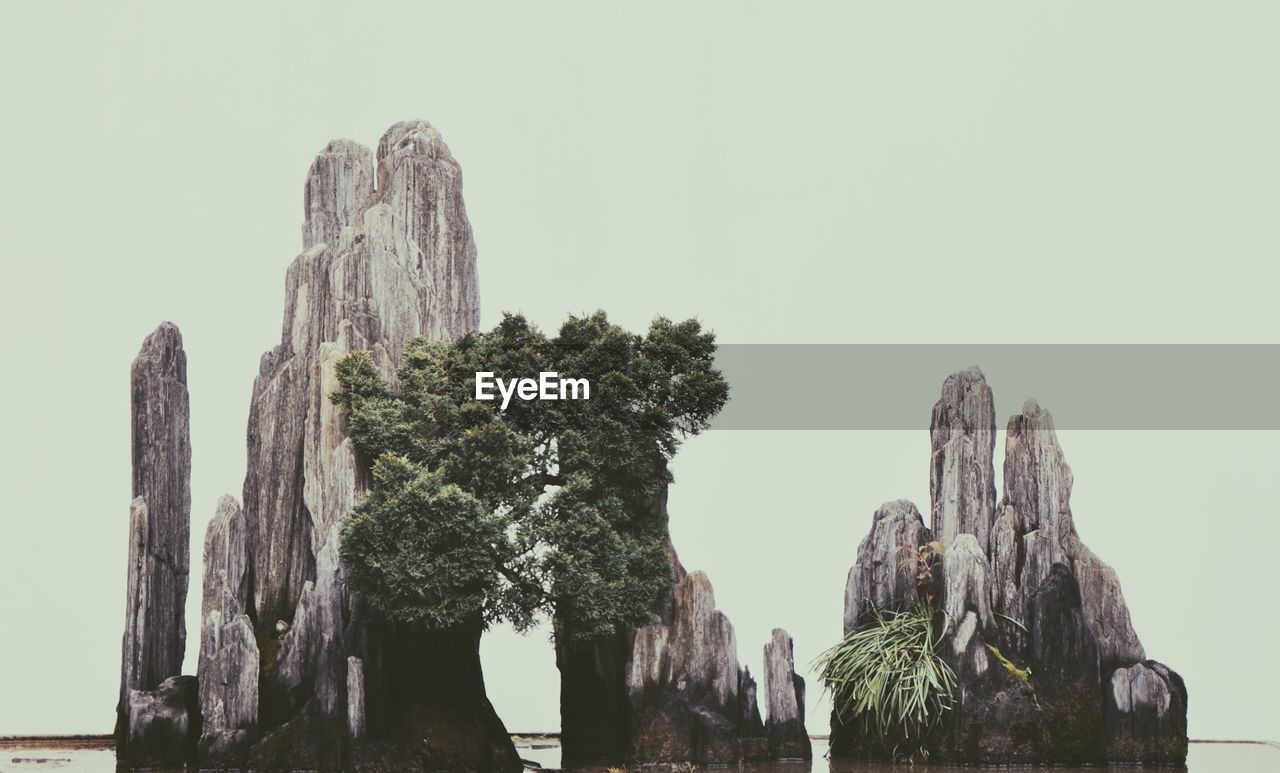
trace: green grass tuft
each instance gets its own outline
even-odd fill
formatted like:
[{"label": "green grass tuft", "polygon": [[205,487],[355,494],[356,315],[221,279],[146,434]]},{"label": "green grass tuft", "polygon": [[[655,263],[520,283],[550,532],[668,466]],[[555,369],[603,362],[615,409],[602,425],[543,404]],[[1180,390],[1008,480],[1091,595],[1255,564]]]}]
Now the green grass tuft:
[{"label": "green grass tuft", "polygon": [[860,723],[865,731],[888,745],[921,739],[945,712],[953,707],[956,678],[952,669],[936,653],[938,642],[933,621],[934,612],[928,605],[921,605],[912,609],[894,613],[876,611],[872,621],[853,631],[816,660],[824,687],[831,692],[836,717],[845,724]]}]

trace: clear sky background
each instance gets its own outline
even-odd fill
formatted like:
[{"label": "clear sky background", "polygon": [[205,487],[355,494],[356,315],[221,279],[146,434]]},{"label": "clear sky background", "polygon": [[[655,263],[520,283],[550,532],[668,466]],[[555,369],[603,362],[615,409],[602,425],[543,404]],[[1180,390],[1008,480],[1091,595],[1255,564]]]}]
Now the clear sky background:
[{"label": "clear sky background", "polygon": [[[899,342],[1277,342],[1280,181],[1280,7],[1268,2],[885,3],[379,4],[66,4],[8,4],[0,14],[0,90],[3,372],[0,381],[0,734],[110,731],[123,626],[129,491],[129,366],[145,334],[166,318],[181,326],[189,359],[193,449],[193,558],[221,493],[242,493],[248,401],[260,354],[279,340],[285,267],[300,249],[303,180],[312,157],[334,136],[374,143],[394,120],[424,117],[440,129],[464,169],[466,202],[478,243],[483,326],[516,309],[551,329],[567,314],[605,308],[615,321],[640,331],[654,315],[696,316],[730,343]],[[1077,479],[1073,506],[1083,539],[1118,570],[1147,653],[1181,671],[1189,686],[1192,736],[1280,738],[1272,700],[1280,685],[1270,657],[1279,630],[1272,604],[1279,525],[1273,482],[1280,459],[1276,432],[1063,432],[1062,442]],[[756,670],[772,626],[790,630],[802,666],[840,635],[844,578],[879,503],[906,496],[928,512],[928,433],[924,432],[712,432],[689,443],[675,462],[671,531],[686,566],[706,570],[738,632],[739,657]],[[494,630],[482,647],[491,698],[511,730],[557,730],[558,679],[546,628],[525,637]],[[186,671],[194,673],[200,578],[194,561]],[[1000,426],[1031,395],[1002,393],[994,382]],[[827,384],[816,400],[857,399],[857,384]],[[827,729],[817,687],[810,690],[810,731]]]}]

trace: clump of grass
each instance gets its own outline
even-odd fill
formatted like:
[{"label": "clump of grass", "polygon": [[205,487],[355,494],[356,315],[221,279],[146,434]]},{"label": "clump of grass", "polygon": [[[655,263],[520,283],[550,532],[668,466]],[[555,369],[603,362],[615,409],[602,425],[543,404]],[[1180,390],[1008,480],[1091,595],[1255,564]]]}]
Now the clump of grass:
[{"label": "clump of grass", "polygon": [[939,637],[935,634],[934,612],[928,604],[921,604],[898,613],[872,610],[872,619],[847,635],[838,643],[819,656],[816,663],[825,688],[831,691],[836,716],[844,724],[861,724],[863,731],[889,746],[904,741],[919,741],[953,705],[956,680],[953,670],[936,653]]}]

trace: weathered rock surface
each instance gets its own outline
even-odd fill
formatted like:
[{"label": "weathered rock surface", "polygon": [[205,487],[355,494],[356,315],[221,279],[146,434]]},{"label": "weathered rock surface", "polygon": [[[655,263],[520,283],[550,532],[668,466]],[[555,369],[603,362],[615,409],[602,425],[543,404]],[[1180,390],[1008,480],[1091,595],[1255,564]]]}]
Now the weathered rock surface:
[{"label": "weathered rock surface", "polygon": [[1033,401],[1027,401],[1021,414],[1011,418],[1008,424],[1002,509],[1016,513],[1016,534],[1022,534],[1024,565],[1019,582],[1021,603],[1010,607],[1014,613],[1021,614],[1021,607],[1056,564],[1064,564],[1072,571],[1080,590],[1084,617],[1097,642],[1102,663],[1107,667],[1132,664],[1145,659],[1145,652],[1133,628],[1116,573],[1083,544],[1077,533],[1070,507],[1070,496],[1073,477],[1057,439],[1051,415]]},{"label": "weathered rock surface", "polygon": [[248,534],[242,510],[233,497],[225,496],[220,499],[214,517],[209,523],[204,544],[204,574],[199,671],[199,694],[203,726],[198,748],[199,763],[205,768],[240,768],[246,761],[250,743],[256,740],[258,726],[260,657],[252,621],[248,614],[250,600]]},{"label": "weathered rock surface", "polygon": [[258,687],[260,660],[251,620],[243,613],[237,615],[228,623],[223,623],[222,613],[215,609],[203,620],[199,690],[203,728],[199,743],[199,763],[204,767],[229,768],[242,766],[247,758],[249,744],[256,740],[259,692]]},{"label": "weathered rock surface", "polygon": [[177,676],[165,679],[153,690],[129,690],[125,709],[127,733],[124,745],[118,750],[117,761],[122,767],[137,768],[180,768],[194,763],[196,759],[196,744],[201,732],[201,718],[198,700],[196,678],[189,676]]},{"label": "weathered rock surface", "polygon": [[[305,189],[304,251],[287,270],[282,343],[264,355],[253,392],[249,430],[249,469],[245,486],[245,512],[256,536],[255,594],[260,623],[290,618],[305,582],[314,576],[314,561],[335,520],[347,512],[352,484],[343,476],[350,461],[341,414],[327,399],[336,384],[331,367],[346,351],[368,349],[391,376],[408,341],[415,337],[449,338],[476,329],[478,322],[475,249],[462,198],[461,172],[437,131],[424,122],[397,123],[381,138],[377,160],[367,148],[348,139],[331,142],[314,161]],[[375,162],[380,187],[372,188]]]},{"label": "weathered rock surface", "polygon": [[1044,758],[1060,764],[1097,764],[1105,761],[1105,740],[1100,695],[1101,677],[1097,644],[1083,614],[1080,591],[1074,577],[1064,565],[1058,563],[1037,587],[1028,603],[1026,625],[1030,641],[1029,658],[1032,685],[1044,715]]},{"label": "weathered rock surface", "polygon": [[744,761],[769,759],[773,756],[759,709],[758,696],[758,686],[748,667],[744,666],[742,672],[739,691],[742,714],[739,725],[742,749],[742,757]]},{"label": "weathered rock surface", "polygon": [[[352,140],[334,140],[315,158],[305,184],[303,251],[287,269],[281,343],[263,356],[251,401],[244,508],[252,560],[251,616],[264,647],[259,722],[262,738],[251,752],[250,763],[264,769],[303,766],[332,770],[347,764],[374,767],[392,758],[452,769],[519,769],[514,749],[484,696],[478,658],[478,634],[430,642],[436,650],[407,651],[389,644],[408,634],[366,619],[357,600],[349,596],[338,556],[338,531],[364,487],[366,475],[347,435],[343,410],[328,399],[338,389],[335,366],[346,353],[365,349],[393,382],[407,341],[422,335],[440,341],[475,330],[479,316],[475,247],[462,196],[462,172],[437,131],[423,121],[398,122],[381,137],[376,154]],[[433,692],[433,683],[403,677],[424,657],[455,664],[476,676],[458,687],[470,691],[461,709]],[[282,638],[274,631],[279,620],[290,624]],[[405,684],[427,692],[407,695]]]},{"label": "weathered rock surface", "polygon": [[772,756],[776,758],[799,758],[808,759],[812,757],[811,743],[804,722],[805,698],[805,681],[795,672],[793,640],[787,632],[779,627],[772,630],[771,641],[764,646],[764,676],[767,700],[766,732]]},{"label": "weathered rock surface", "polygon": [[[941,616],[948,626],[940,652],[960,680],[952,709],[912,753],[926,754],[931,762],[1000,765],[1138,763],[1183,764],[1186,752],[1186,688],[1178,674],[1147,659],[1135,632],[1115,572],[1081,542],[1069,507],[1073,476],[1059,445],[1051,415],[1031,400],[1008,423],[1002,502],[994,507],[993,400],[981,372],[976,368],[948,377],[931,421],[932,458],[930,477],[934,531],[947,545],[941,568]],[[907,503],[897,503],[893,518],[878,512],[870,534],[861,542],[846,592],[845,629],[867,623],[867,603],[880,607],[911,604],[918,598],[899,568],[901,547],[915,548],[932,538]],[[860,730],[833,717],[832,754],[883,758],[903,753],[859,736]]]},{"label": "weathered rock surface", "polygon": [[122,664],[116,728],[117,742],[123,756],[144,758],[147,750],[125,748],[144,736],[128,725],[130,695],[134,691],[155,692],[164,680],[180,674],[186,638],[184,613],[189,579],[190,483],[189,399],[186,383],[186,359],[179,328],[166,321],[146,338],[131,368],[132,448],[132,493],[125,629],[122,641]]},{"label": "weathered rock surface", "polygon": [[933,538],[915,505],[906,499],[887,502],[874,512],[871,531],[858,547],[857,558],[849,573],[846,586],[844,610],[844,629],[846,634],[853,630],[862,616],[872,608],[885,610],[913,603],[917,597],[916,581],[901,571],[900,565],[907,556],[904,549],[915,549],[928,543]]},{"label": "weathered rock surface", "polygon": [[705,764],[732,763],[741,759],[741,719],[746,712],[740,702],[739,688],[742,680],[733,625],[716,607],[711,582],[703,572],[686,573],[672,552],[677,581],[673,589],[673,604],[669,613],[635,630],[625,672],[625,681],[634,729],[631,756],[636,763],[696,761]]},{"label": "weathered rock surface", "polygon": [[1116,669],[1111,675],[1106,691],[1105,718],[1109,743],[1108,756],[1110,761],[1150,765],[1179,765],[1185,760],[1187,752],[1187,692],[1182,677],[1159,662],[1147,660],[1129,667]]},{"label": "weathered rock surface", "polygon": [[996,495],[992,462],[996,438],[993,394],[980,369],[974,368],[950,375],[944,383],[941,397],[933,409],[930,427],[931,446],[930,487],[932,506],[931,528],[935,537],[949,544],[960,534],[972,534],[982,551],[986,553],[995,505]]},{"label": "weathered rock surface", "polygon": [[[758,707],[756,682],[738,661],[735,629],[716,604],[711,582],[703,572],[686,572],[671,543],[667,544],[673,582],[670,600],[646,625],[600,640],[582,642],[569,635],[562,620],[557,620],[557,664],[561,672],[562,749],[564,765],[678,763],[729,764],[772,756]],[[666,490],[652,498],[650,517],[666,524]]]},{"label": "weathered rock surface", "polygon": [[993,641],[996,630],[995,618],[991,608],[989,578],[991,573],[988,561],[974,536],[970,534],[959,534],[946,550],[943,560],[943,607],[947,624],[954,626],[950,631],[951,652],[955,659],[953,665],[958,675],[980,677],[985,673],[991,658],[984,641]]}]

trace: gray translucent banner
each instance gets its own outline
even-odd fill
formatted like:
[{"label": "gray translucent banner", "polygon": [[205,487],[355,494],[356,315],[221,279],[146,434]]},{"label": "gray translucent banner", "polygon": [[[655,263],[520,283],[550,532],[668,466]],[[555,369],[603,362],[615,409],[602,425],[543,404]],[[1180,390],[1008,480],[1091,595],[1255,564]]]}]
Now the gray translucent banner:
[{"label": "gray translucent banner", "polygon": [[1280,430],[1280,345],[845,345],[799,344],[771,345],[731,344],[721,346],[716,361],[731,386],[731,399],[711,427],[722,430],[884,430],[928,428],[931,411],[946,375],[978,365],[994,393],[998,428],[1030,398],[1052,413],[1057,429],[1166,430]]}]

